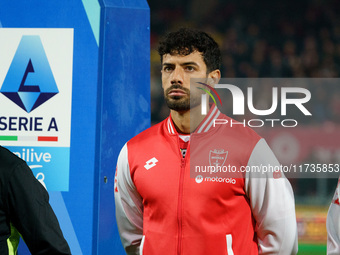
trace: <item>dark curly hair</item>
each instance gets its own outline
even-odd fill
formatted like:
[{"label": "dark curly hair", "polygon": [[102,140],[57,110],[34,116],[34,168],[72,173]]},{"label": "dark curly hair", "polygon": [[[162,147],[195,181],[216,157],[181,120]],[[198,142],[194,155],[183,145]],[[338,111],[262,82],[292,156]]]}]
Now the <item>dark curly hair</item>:
[{"label": "dark curly hair", "polygon": [[197,50],[198,52],[202,53],[203,59],[207,67],[207,73],[220,68],[221,64],[221,53],[218,45],[214,39],[209,35],[205,32],[190,28],[181,28],[177,31],[167,33],[162,39],[159,44],[158,51],[161,58],[161,63],[163,60],[163,55],[168,54],[173,54],[188,55]]}]

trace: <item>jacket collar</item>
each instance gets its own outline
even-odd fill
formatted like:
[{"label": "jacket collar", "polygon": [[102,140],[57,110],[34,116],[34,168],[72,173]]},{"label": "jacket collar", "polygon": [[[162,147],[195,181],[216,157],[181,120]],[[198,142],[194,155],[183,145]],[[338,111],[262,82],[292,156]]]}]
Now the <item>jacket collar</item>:
[{"label": "jacket collar", "polygon": [[[195,133],[204,133],[208,132],[211,128],[214,122],[214,120],[218,118],[221,113],[214,103],[209,111],[207,115],[194,132]],[[166,122],[166,128],[169,134],[178,134],[177,130],[176,129],[172,120],[171,115],[166,119],[165,124]]]}]

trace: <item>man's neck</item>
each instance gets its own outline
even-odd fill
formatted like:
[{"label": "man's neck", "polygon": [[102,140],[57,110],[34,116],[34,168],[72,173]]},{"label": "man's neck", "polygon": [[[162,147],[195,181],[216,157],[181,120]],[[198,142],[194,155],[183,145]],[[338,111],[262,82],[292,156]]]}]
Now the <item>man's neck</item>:
[{"label": "man's neck", "polygon": [[181,112],[171,110],[171,116],[176,128],[176,129],[179,133],[188,134],[193,133],[205,117],[205,116],[201,114],[201,107],[199,106],[194,108],[187,111]]}]

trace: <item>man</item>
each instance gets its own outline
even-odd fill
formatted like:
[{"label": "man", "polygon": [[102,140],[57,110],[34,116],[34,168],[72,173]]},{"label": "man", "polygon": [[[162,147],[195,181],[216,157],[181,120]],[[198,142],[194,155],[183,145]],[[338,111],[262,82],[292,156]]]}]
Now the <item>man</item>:
[{"label": "man", "polygon": [[[201,114],[201,89],[190,89],[190,78],[205,78],[207,83],[212,80],[217,83],[220,78],[221,55],[217,44],[207,33],[183,28],[176,32],[169,33],[160,44],[159,49],[162,65],[162,84],[166,101],[170,109],[170,116],[162,122],[148,129],[127,142],[122,149],[118,159],[115,186],[116,216],[121,239],[127,254],[142,254],[147,255],[160,254],[207,255],[242,254],[246,255],[261,254],[297,254],[297,231],[293,193],[289,183],[280,172],[276,178],[268,175],[261,178],[251,178],[250,174],[239,175],[238,178],[217,178],[220,182],[198,176],[192,179],[190,166],[194,161],[209,165],[209,152],[213,151],[217,155],[214,160],[221,158],[239,169],[242,167],[263,164],[280,165],[265,142],[253,131],[239,125],[229,129],[222,125],[212,127],[213,119],[231,119],[224,115],[213,105],[206,116]],[[195,141],[196,146],[191,145]]]},{"label": "man", "polygon": [[327,255],[333,255],[340,254],[340,199],[339,195],[340,189],[340,177],[338,183],[338,184],[331,204],[328,212],[326,225],[327,229],[328,238],[327,241]]},{"label": "man", "polygon": [[49,197],[47,192],[40,182],[34,176],[31,170],[24,161],[6,149],[0,146],[0,193],[1,197],[0,202],[0,255],[12,255],[16,254],[20,235],[21,235],[32,254],[39,255],[54,255],[71,254],[68,244],[64,238],[57,219],[49,203]]}]

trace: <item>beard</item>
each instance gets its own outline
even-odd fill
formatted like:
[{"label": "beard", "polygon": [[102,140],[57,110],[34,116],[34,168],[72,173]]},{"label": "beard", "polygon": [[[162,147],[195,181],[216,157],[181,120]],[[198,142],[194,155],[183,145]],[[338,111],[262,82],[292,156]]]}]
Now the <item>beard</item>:
[{"label": "beard", "polygon": [[[174,84],[165,91],[164,94],[165,100],[167,105],[170,109],[175,111],[182,112],[187,111],[196,106],[200,104],[200,99],[195,97],[191,98],[190,97],[190,90],[181,86],[182,85]],[[169,92],[173,89],[180,89],[186,93],[186,96],[168,96]]]}]

